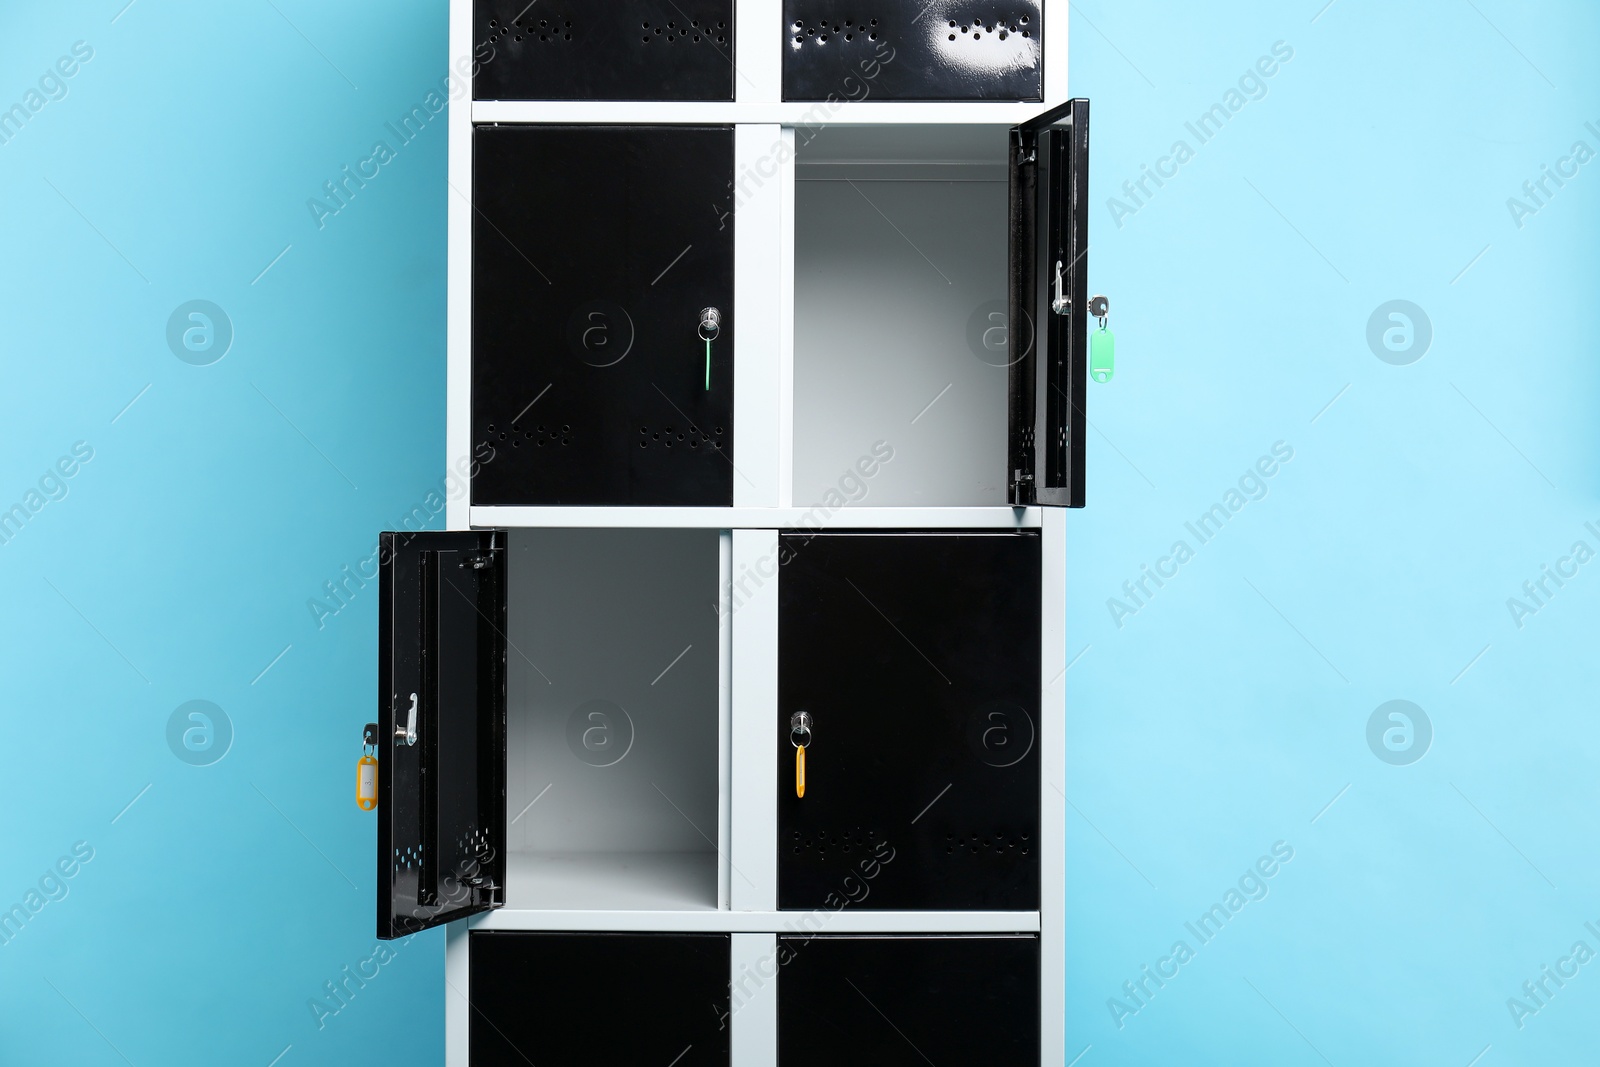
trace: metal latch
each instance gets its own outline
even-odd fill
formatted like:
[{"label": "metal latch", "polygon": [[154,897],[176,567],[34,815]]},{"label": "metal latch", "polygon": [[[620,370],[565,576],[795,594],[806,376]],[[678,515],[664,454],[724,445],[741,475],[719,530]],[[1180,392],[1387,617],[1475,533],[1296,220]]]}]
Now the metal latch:
[{"label": "metal latch", "polygon": [[403,743],[408,746],[414,746],[417,741],[417,727],[418,697],[417,693],[410,693],[410,706],[408,711],[406,724],[402,726],[397,723],[394,732],[394,738],[396,745]]}]

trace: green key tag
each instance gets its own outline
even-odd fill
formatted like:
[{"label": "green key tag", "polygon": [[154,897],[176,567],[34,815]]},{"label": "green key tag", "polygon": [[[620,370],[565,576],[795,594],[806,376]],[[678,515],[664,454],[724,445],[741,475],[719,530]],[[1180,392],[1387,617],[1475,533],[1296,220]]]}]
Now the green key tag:
[{"label": "green key tag", "polygon": [[1103,326],[1090,333],[1090,375],[1098,384],[1110,381],[1114,374],[1115,354],[1115,338],[1113,333]]}]

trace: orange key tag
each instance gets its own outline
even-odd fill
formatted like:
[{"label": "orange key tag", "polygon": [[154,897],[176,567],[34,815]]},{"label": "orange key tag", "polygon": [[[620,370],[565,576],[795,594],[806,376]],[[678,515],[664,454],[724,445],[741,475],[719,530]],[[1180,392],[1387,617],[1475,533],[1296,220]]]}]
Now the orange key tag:
[{"label": "orange key tag", "polygon": [[805,777],[806,751],[812,739],[811,728],[812,722],[810,714],[804,711],[797,711],[790,717],[791,743],[796,748],[796,762],[795,781],[796,797],[804,798],[806,785]]}]

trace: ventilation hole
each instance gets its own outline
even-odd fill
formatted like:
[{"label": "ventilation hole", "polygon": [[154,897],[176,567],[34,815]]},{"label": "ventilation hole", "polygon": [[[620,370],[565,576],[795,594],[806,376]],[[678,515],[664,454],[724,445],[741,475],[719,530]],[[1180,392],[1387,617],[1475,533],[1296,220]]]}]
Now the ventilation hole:
[{"label": "ventilation hole", "polygon": [[1022,25],[1026,26],[1029,22],[1028,16],[1022,16],[1019,21]]},{"label": "ventilation hole", "polygon": [[726,25],[725,21],[718,21],[718,29],[725,29]]},{"label": "ventilation hole", "polygon": [[845,33],[845,39],[847,42],[853,40],[853,34],[849,33]]},{"label": "ventilation hole", "polygon": [[878,25],[878,21],[879,20],[875,19],[870,20],[870,25],[874,27]]},{"label": "ventilation hole", "polygon": [[874,32],[869,34],[869,40],[874,41],[878,40],[878,35]]},{"label": "ventilation hole", "polygon": [[1024,29],[1021,33],[1021,36],[1026,39],[1030,37],[1030,32]]},{"label": "ventilation hole", "polygon": [[999,39],[1003,41],[1007,39],[1008,35],[1006,31],[1002,30],[998,35]]},{"label": "ventilation hole", "polygon": [[503,441],[507,439],[507,434],[504,432],[499,432],[498,438]]},{"label": "ventilation hole", "polygon": [[694,43],[700,43],[701,39],[700,35],[696,34],[693,38]]},{"label": "ventilation hole", "polygon": [[563,39],[569,41],[572,39],[570,33],[565,34]]},{"label": "ventilation hole", "polygon": [[716,434],[721,435],[724,433],[724,429],[722,426],[718,426],[714,429]]},{"label": "ventilation hole", "polygon": [[827,42],[828,36],[827,34],[823,34],[818,37],[818,44],[823,44]]},{"label": "ventilation hole", "polygon": [[522,41],[524,37],[520,34],[516,34],[514,39],[517,41]]},{"label": "ventilation hole", "polygon": [[698,28],[698,20],[691,20],[691,27]]},{"label": "ventilation hole", "polygon": [[642,28],[646,29],[650,29],[649,23],[646,21],[642,23]]},{"label": "ventilation hole", "polygon": [[676,22],[670,21],[667,24],[667,28],[670,29],[676,28],[675,23]]},{"label": "ventilation hole", "polygon": [[952,33],[948,37],[949,40],[952,41],[956,40],[956,35]]},{"label": "ventilation hole", "polygon": [[494,424],[488,424],[488,429],[490,432],[494,432],[495,428]]},{"label": "ventilation hole", "polygon": [[513,447],[520,447],[521,441],[517,439],[513,439],[511,443]]}]

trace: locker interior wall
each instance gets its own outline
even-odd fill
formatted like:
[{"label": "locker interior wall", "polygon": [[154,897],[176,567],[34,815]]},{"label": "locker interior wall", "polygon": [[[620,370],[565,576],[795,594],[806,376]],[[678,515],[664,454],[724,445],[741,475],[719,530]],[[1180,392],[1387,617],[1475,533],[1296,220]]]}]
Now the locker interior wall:
[{"label": "locker interior wall", "polygon": [[715,871],[715,850],[699,832],[716,833],[719,795],[719,672],[716,598],[720,551],[717,530],[511,530],[509,572],[508,735],[508,850],[542,852],[704,853],[707,872]]},{"label": "locker interior wall", "polygon": [[893,449],[893,459],[878,466],[862,490],[847,482],[841,495],[867,505],[977,506],[1006,504],[1006,360],[1003,339],[1007,276],[1007,129],[998,126],[932,127],[893,130],[845,127],[797,131],[794,287],[794,503],[804,507],[824,501],[879,440]]}]

